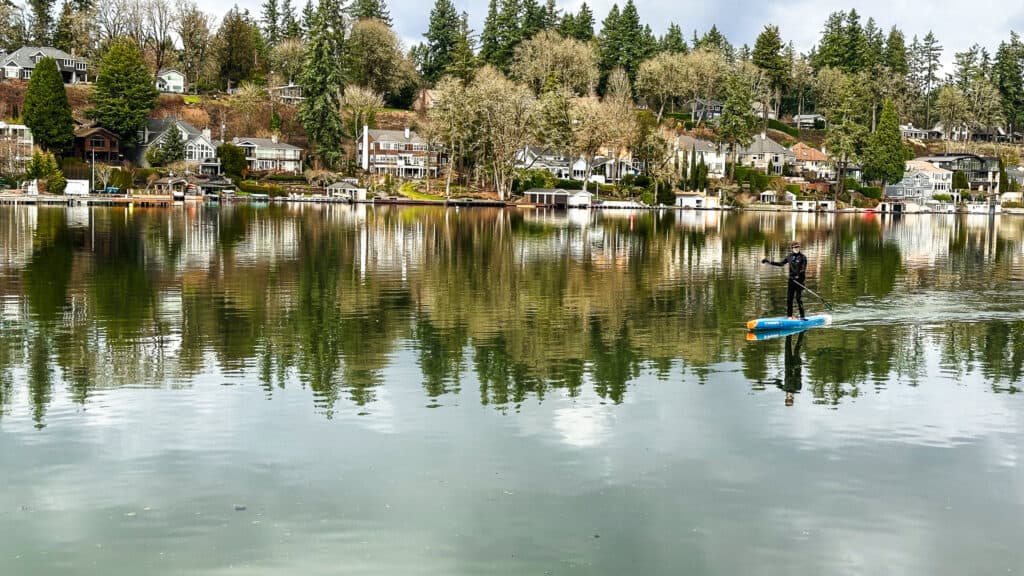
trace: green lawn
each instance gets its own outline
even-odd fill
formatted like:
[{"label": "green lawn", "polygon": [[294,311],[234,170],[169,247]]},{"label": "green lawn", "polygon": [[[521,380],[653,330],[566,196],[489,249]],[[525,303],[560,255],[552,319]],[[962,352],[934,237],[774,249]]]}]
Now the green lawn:
[{"label": "green lawn", "polygon": [[405,182],[399,190],[399,194],[406,197],[414,200],[437,201],[444,201],[446,198],[442,195],[429,194],[417,191],[415,188],[416,184],[412,182]]}]

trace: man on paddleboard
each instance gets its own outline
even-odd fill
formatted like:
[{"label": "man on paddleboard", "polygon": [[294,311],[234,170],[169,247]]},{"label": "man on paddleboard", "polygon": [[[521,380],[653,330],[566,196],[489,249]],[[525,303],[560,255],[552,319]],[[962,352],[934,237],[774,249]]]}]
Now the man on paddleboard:
[{"label": "man on paddleboard", "polygon": [[791,245],[791,253],[779,262],[772,261],[766,258],[762,259],[762,263],[769,264],[780,267],[788,265],[787,304],[787,317],[795,318],[793,314],[793,303],[795,298],[797,303],[801,319],[806,319],[802,300],[803,286],[805,282],[805,276],[807,265],[807,258],[800,251],[800,243],[793,241]]}]

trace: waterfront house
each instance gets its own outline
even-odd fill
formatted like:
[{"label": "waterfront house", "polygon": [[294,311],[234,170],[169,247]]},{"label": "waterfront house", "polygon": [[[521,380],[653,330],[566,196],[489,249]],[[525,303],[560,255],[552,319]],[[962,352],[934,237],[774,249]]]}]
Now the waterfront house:
[{"label": "waterfront house", "polygon": [[326,187],[327,195],[332,198],[338,198],[358,202],[364,202],[367,198],[367,188],[361,187],[357,184],[350,181],[341,181],[332,184]]},{"label": "waterfront house", "polygon": [[172,118],[163,119],[147,119],[143,127],[138,133],[136,152],[136,164],[143,167],[149,167],[146,158],[146,152],[155,146],[160,146],[169,131],[175,129],[181,133],[185,144],[185,161],[200,166],[202,173],[212,173],[212,169],[207,167],[215,163],[219,164],[216,157],[216,146],[213,140],[209,129],[199,130],[184,120]]},{"label": "waterfront house", "polygon": [[695,98],[683,103],[682,110],[690,110],[691,114],[691,119],[695,122],[703,120],[704,122],[715,120],[721,116],[724,106],[722,102],[715,100],[707,100],[699,98]]},{"label": "waterfront house", "polygon": [[762,133],[756,136],[748,146],[739,146],[736,153],[738,165],[754,167],[766,172],[771,165],[771,175],[778,175],[782,174],[784,164],[792,165],[795,161],[795,157],[792,151]]},{"label": "waterfront house", "polygon": [[936,194],[949,195],[953,194],[952,182],[953,172],[926,161],[920,160],[911,160],[906,162],[904,177],[896,184],[886,186],[885,195],[888,199],[903,201],[911,201],[923,204],[933,199]]},{"label": "waterfront house", "polygon": [[790,124],[799,129],[815,129],[821,127],[823,129],[827,119],[821,114],[811,113],[813,114],[799,114],[792,117]]},{"label": "waterfront house", "polygon": [[919,157],[914,160],[926,162],[952,172],[961,172],[965,174],[970,190],[999,194],[999,159],[996,157],[971,154],[938,154],[938,155]]},{"label": "waterfront house", "polygon": [[780,202],[791,205],[793,202],[797,200],[797,196],[791,192],[787,191],[784,191],[780,193],[772,190],[767,190],[760,193],[759,200],[762,203],[773,203]]},{"label": "waterfront house", "polygon": [[231,143],[244,150],[248,169],[252,172],[278,172],[299,173],[302,169],[302,149],[296,146],[279,141],[276,134],[269,138],[241,137],[234,137]]},{"label": "waterfront house", "polygon": [[158,72],[156,76],[156,87],[160,92],[169,93],[184,93],[185,89],[185,78],[184,74],[174,69],[165,69]]},{"label": "waterfront house", "polygon": [[293,104],[297,104],[304,100],[302,88],[301,86],[290,83],[285,85],[267,88],[267,91],[271,98],[283,102]]},{"label": "waterfront house", "polygon": [[357,151],[362,169],[374,174],[386,174],[401,178],[412,178],[437,177],[440,158],[438,151],[414,131],[407,128],[403,130],[388,130],[370,129],[364,125],[362,138],[357,141]]},{"label": "waterfront house", "polygon": [[724,178],[726,163],[726,153],[723,147],[709,141],[685,135],[677,135],[675,142],[676,153],[681,166],[684,161],[688,169],[693,169],[690,165],[695,154],[698,165],[702,158],[707,169],[710,177]]},{"label": "waterfront house", "polygon": [[74,156],[88,162],[92,161],[115,164],[119,164],[124,160],[120,148],[121,139],[118,135],[104,128],[97,126],[78,127],[74,132],[74,141],[73,152]]},{"label": "waterfront house", "polygon": [[23,124],[17,124],[0,121],[0,171],[8,175],[21,173],[32,156],[34,149],[34,139],[31,130]]},{"label": "waterfront house", "polygon": [[911,123],[899,126],[902,139],[927,140],[938,140],[942,138],[942,132],[939,130],[930,130],[916,127]]},{"label": "waterfront house", "polygon": [[592,199],[593,195],[589,192],[581,191],[572,191],[560,189],[545,189],[538,188],[527,190],[524,194],[527,203],[543,206],[562,208],[589,208],[592,204]]},{"label": "waterfront house", "polygon": [[677,192],[675,195],[675,206],[679,208],[692,209],[718,209],[720,206],[720,200],[718,196],[714,195],[708,195],[697,192]]},{"label": "waterfront house", "polygon": [[[629,159],[620,158],[616,159],[607,156],[597,155],[590,162],[590,172],[589,181],[603,184],[618,181],[625,176],[630,175],[635,176],[640,173],[637,165]],[[571,179],[577,181],[587,180],[587,161],[580,156],[572,165]]]},{"label": "waterfront house", "polygon": [[569,156],[559,150],[528,145],[516,153],[516,168],[521,169],[546,170],[559,179],[572,179],[572,173],[571,162]]},{"label": "waterfront house", "polygon": [[3,78],[27,80],[31,77],[32,72],[39,61],[48,57],[54,59],[65,83],[70,84],[88,81],[86,59],[76,57],[56,48],[48,47],[31,47],[27,46],[18,49],[8,54],[0,54],[0,60],[2,67]]},{"label": "waterfront house", "polygon": [[791,151],[794,157],[794,168],[796,173],[814,179],[833,180],[836,174],[833,161],[825,151],[824,147],[820,150],[812,147],[802,142],[798,142],[791,147]]},{"label": "waterfront house", "polygon": [[413,104],[413,110],[421,114],[424,114],[435,106],[439,96],[439,93],[435,90],[427,88],[424,88],[419,91]]}]

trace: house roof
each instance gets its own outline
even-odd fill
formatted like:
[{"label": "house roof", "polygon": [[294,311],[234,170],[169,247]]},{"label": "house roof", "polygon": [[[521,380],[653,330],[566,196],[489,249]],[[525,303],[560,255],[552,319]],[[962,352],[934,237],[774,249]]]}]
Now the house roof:
[{"label": "house roof", "polygon": [[86,138],[97,133],[102,133],[107,136],[120,140],[119,136],[108,129],[98,126],[85,126],[77,128],[74,132],[74,136],[78,138]]},{"label": "house roof", "polygon": [[174,73],[178,74],[184,77],[183,73],[177,70],[172,68],[167,68],[169,69],[161,69],[161,70],[157,72],[156,76],[163,76],[167,74]]},{"label": "house roof", "polygon": [[718,152],[718,146],[709,141],[692,137],[687,135],[679,135],[677,138],[680,148],[688,150],[695,149],[705,152]]},{"label": "house roof", "polygon": [[798,161],[823,162],[830,160],[829,156],[820,150],[813,148],[802,142],[799,142],[790,149],[793,153]]},{"label": "house roof", "polygon": [[793,121],[802,120],[809,120],[824,119],[823,115],[815,113],[810,114],[798,114],[793,116]]},{"label": "house roof", "polygon": [[50,47],[40,47],[26,46],[20,48],[9,54],[3,56],[3,65],[6,66],[12,63],[22,68],[34,69],[35,63],[31,58],[40,52],[44,57],[48,57],[57,60],[65,60],[67,59],[79,61],[84,59],[75,57],[59,49]]},{"label": "house roof", "polygon": [[793,154],[791,151],[772,139],[762,134],[755,137],[749,146],[739,146],[738,153],[742,155],[763,154],[780,154],[792,156]]},{"label": "house roof", "polygon": [[424,144],[427,143],[413,130],[409,130],[409,137],[406,138],[404,130],[393,130],[369,129],[368,134],[374,141],[385,141]]},{"label": "house roof", "polygon": [[301,150],[301,148],[296,146],[278,141],[277,143],[273,139],[267,138],[260,138],[236,137],[232,139],[232,144],[239,145],[246,143],[250,143],[260,148],[284,150]]},{"label": "house roof", "polygon": [[202,132],[187,122],[183,120],[172,118],[155,119],[151,118],[146,120],[146,126],[150,133],[153,134],[153,139],[157,138],[161,135],[171,126],[176,124],[179,128],[183,130],[189,139],[196,137],[202,136]]},{"label": "house roof", "polygon": [[906,162],[906,171],[919,171],[938,174],[950,174],[953,172],[939,167],[930,162],[923,159],[918,159],[916,160],[910,160]]},{"label": "house roof", "polygon": [[348,182],[341,181],[343,182],[337,182],[329,185],[326,189],[347,190],[359,190],[363,189],[363,188],[355,184]]}]

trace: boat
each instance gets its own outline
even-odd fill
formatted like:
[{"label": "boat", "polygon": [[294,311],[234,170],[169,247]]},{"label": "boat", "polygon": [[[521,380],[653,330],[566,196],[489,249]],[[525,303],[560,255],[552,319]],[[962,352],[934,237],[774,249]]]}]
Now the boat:
[{"label": "boat", "polygon": [[833,319],[828,313],[808,316],[804,319],[794,319],[787,317],[775,317],[750,320],[747,325],[748,330],[752,332],[788,330],[801,330],[813,327],[829,325]]}]

